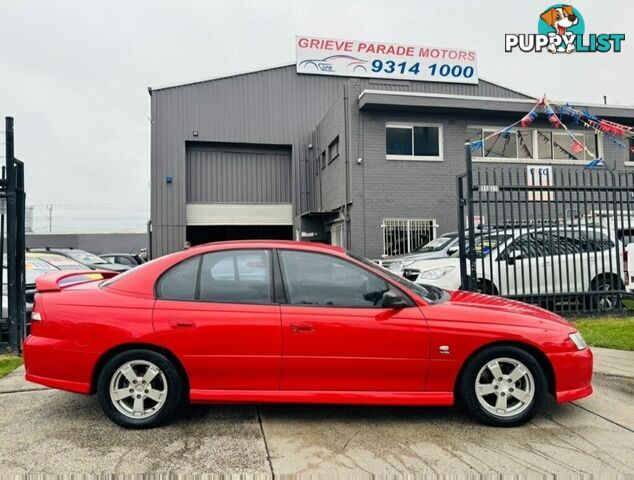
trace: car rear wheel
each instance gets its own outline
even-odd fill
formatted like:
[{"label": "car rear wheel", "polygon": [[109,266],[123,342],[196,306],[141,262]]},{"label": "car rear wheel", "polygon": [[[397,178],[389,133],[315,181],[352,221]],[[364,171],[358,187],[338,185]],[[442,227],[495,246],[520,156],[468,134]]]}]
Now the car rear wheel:
[{"label": "car rear wheel", "polygon": [[463,373],[460,388],[461,397],[470,413],[479,421],[495,426],[508,427],[520,425],[532,419],[543,407],[547,390],[547,381],[539,362],[531,355],[520,348],[500,346],[485,350],[475,355],[468,363]]},{"label": "car rear wheel", "polygon": [[168,420],[183,402],[183,381],[180,374],[169,359],[157,352],[146,350],[130,350],[116,355],[105,364],[98,377],[98,397],[102,408],[108,417],[116,423],[126,428],[149,428],[157,426]]}]

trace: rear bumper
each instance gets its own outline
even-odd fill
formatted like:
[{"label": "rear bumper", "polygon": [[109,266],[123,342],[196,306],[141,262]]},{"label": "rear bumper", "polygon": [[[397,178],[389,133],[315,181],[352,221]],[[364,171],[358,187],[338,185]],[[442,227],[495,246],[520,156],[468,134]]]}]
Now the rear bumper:
[{"label": "rear bumper", "polygon": [[555,396],[557,403],[563,403],[568,402],[586,397],[594,393],[591,385],[593,366],[593,357],[591,349],[587,348],[581,351],[568,352],[549,354],[548,357],[553,368],[555,379]]},{"label": "rear bumper", "polygon": [[26,371],[25,379],[31,382],[58,389],[79,393],[88,394],[91,390],[91,382],[92,370],[96,360],[94,355],[66,348],[69,343],[64,340],[54,339],[34,336],[30,335],[23,343],[23,358]]}]

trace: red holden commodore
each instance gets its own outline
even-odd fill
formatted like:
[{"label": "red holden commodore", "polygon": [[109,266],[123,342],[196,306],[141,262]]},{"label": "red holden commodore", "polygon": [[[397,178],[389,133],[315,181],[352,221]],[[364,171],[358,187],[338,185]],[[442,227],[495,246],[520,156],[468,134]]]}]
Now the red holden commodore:
[{"label": "red holden commodore", "polygon": [[540,411],[548,394],[561,403],[591,395],[592,354],[577,331],[565,319],[542,309],[510,300],[466,292],[453,292],[414,284],[340,248],[312,243],[273,241],[242,241],[207,244],[160,258],[119,275],[113,273],[59,272],[38,278],[31,335],[23,342],[27,381],[83,394],[96,394],[106,415],[119,425],[131,428],[151,427],[165,422],[187,401],[202,403],[330,403],[380,405],[452,405],[459,399],[478,420],[497,426],[515,426],[527,421]]}]

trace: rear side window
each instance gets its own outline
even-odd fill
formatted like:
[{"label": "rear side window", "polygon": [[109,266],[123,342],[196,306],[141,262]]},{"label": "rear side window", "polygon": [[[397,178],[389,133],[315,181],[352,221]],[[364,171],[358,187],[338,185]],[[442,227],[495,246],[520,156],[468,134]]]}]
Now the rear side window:
[{"label": "rear side window", "polygon": [[157,291],[158,297],[162,299],[173,300],[194,300],[196,291],[197,274],[200,257],[193,257],[178,264],[165,273],[159,280]]},{"label": "rear side window", "polygon": [[230,251],[210,253],[203,256],[200,277],[200,290],[199,299],[203,301],[231,303],[242,303],[265,304],[272,303],[271,256],[270,252],[265,250],[235,250]]}]

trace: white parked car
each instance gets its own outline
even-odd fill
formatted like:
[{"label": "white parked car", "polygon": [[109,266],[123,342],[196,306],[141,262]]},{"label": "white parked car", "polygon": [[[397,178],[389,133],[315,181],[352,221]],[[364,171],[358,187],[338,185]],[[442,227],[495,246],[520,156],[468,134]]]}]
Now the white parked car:
[{"label": "white parked car", "polygon": [[[493,231],[476,237],[476,268],[478,289],[486,293],[520,297],[532,295],[537,296],[547,294],[570,294],[595,291],[607,293],[593,298],[599,308],[612,308],[617,297],[609,292],[622,289],[628,283],[626,259],[623,245],[604,229],[595,227],[576,227],[552,227]],[[406,278],[420,284],[427,284],[450,290],[458,290],[461,286],[459,252],[450,258],[419,261],[405,268],[402,275]],[[554,300],[563,301],[563,297]]]},{"label": "white parked car", "polygon": [[380,261],[380,265],[397,274],[401,274],[404,268],[420,260],[426,260],[440,258],[447,258],[458,251],[458,232],[450,232],[442,235],[419,247],[408,254],[398,257],[393,257]]}]

